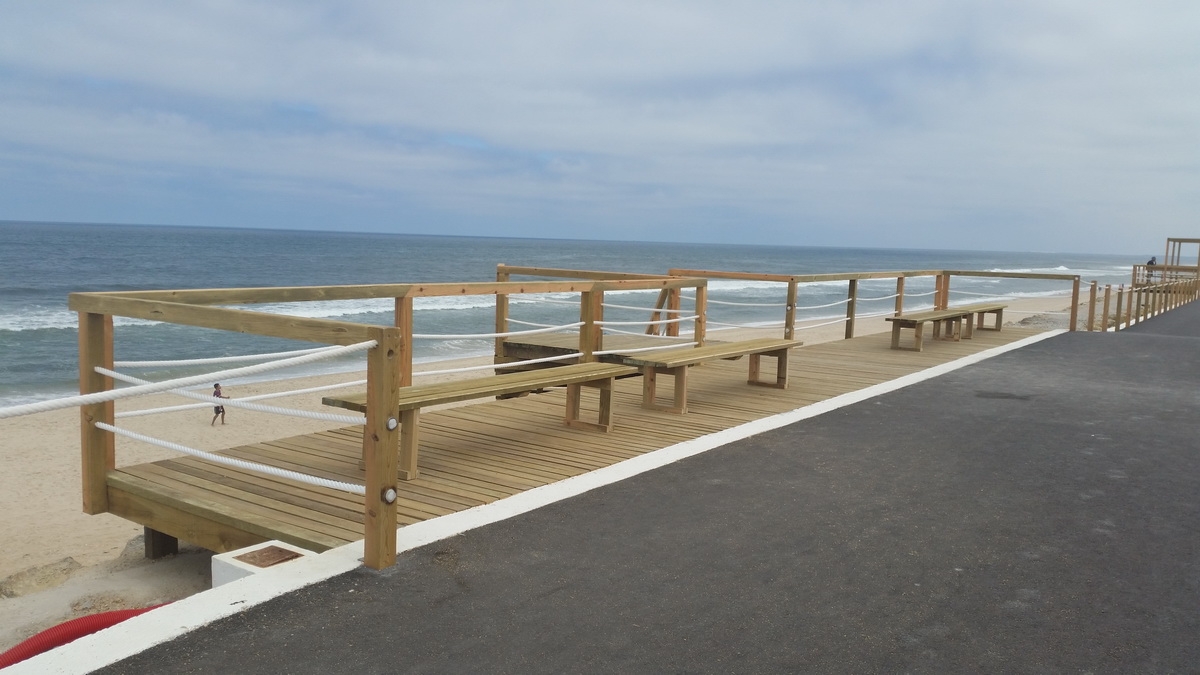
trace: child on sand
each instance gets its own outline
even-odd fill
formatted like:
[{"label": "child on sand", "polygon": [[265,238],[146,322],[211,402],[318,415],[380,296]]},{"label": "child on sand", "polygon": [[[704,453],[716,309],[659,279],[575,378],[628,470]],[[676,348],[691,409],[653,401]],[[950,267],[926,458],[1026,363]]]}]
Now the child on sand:
[{"label": "child on sand", "polygon": [[[220,417],[222,424],[225,425],[225,410],[223,405],[216,405],[214,408],[214,416],[210,426],[214,426],[218,417]],[[223,395],[220,384],[216,383],[214,386],[213,397],[220,398],[228,399],[229,397]]]}]

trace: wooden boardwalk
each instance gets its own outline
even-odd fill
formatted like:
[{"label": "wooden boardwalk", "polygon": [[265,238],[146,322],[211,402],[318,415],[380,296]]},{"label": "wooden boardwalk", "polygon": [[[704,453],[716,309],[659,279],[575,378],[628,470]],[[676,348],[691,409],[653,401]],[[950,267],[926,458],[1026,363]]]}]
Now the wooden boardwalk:
[{"label": "wooden boardwalk", "polygon": [[[470,508],[678,443],[887,381],[1036,334],[1035,330],[1006,326],[1002,332],[979,331],[974,339],[957,342],[930,341],[923,352],[894,351],[887,333],[808,346],[792,351],[788,391],[746,385],[746,361],[709,363],[695,368],[689,378],[689,413],[683,416],[641,408],[641,382],[637,377],[618,381],[613,400],[616,428],[609,434],[567,428],[563,423],[564,394],[563,390],[424,413],[418,479],[400,483],[399,524],[404,525]],[[319,551],[363,538],[363,499],[358,496],[185,457],[116,469],[106,475],[110,512],[169,535],[220,552],[274,539]],[[362,429],[350,427],[228,449],[222,454],[329,478],[362,484]],[[596,392],[584,390],[584,407],[596,405]]]}]

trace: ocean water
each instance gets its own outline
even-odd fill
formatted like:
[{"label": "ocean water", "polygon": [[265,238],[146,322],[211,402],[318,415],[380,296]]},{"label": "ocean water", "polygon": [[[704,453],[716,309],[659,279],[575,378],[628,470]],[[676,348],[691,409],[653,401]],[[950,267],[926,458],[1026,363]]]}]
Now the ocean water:
[{"label": "ocean water", "polygon": [[[1086,282],[1127,283],[1132,265],[1146,257],[1140,251],[1124,257],[1099,254],[763,246],[466,237],[265,230],[7,222],[0,222],[0,407],[76,393],[78,384],[77,316],[67,308],[68,293],[86,291],[429,282],[493,281],[497,264],[656,273],[672,267],[791,274],[932,269],[952,269],[1080,274]],[[115,319],[116,360],[188,359],[302,349],[312,344],[129,319]],[[781,284],[716,280],[709,284],[711,322],[750,325],[781,322],[783,308],[721,304],[725,302],[778,305],[783,302]],[[415,332],[429,334],[487,333],[495,330],[491,298],[421,298],[416,301]],[[1065,282],[955,277],[953,302],[1063,294],[1070,288]],[[391,324],[391,300],[359,300],[258,307],[254,309],[374,324]],[[417,340],[416,359],[426,361],[492,353],[487,339]],[[577,320],[577,306],[524,300],[512,302],[511,317],[535,323],[562,324]],[[888,311],[893,300],[867,301],[894,293],[894,280],[860,282],[860,315]],[[844,299],[846,283],[802,285],[799,307],[815,307]],[[360,369],[361,356],[279,372],[278,377]],[[606,301],[638,307],[652,306],[655,292],[630,292]],[[195,368],[175,367],[137,373],[154,380],[204,372]],[[844,306],[798,310],[801,319],[844,317]],[[645,320],[645,311],[605,310],[607,320]],[[932,278],[910,279],[905,292],[915,294],[933,290]]]}]

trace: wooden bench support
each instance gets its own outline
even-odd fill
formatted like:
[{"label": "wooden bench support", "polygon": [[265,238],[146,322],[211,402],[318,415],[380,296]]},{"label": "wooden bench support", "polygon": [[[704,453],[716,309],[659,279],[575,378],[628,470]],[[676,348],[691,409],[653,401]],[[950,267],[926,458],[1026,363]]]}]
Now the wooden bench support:
[{"label": "wooden bench support", "polygon": [[[637,367],[607,363],[587,362],[529,371],[519,371],[465,380],[409,386],[401,388],[398,407],[400,428],[397,475],[401,480],[412,480],[418,476],[418,451],[420,440],[420,410],[425,407],[474,399],[508,396],[558,386],[567,386],[565,421],[566,426],[610,432],[613,427],[612,400],[613,381],[618,377],[638,373]],[[580,420],[581,392],[583,386],[599,388],[598,422]],[[327,405],[364,412],[366,394],[358,394],[345,397],[326,397],[321,400]]]},{"label": "wooden bench support", "polygon": [[172,555],[176,555],[179,550],[179,544],[177,538],[151,528],[147,526],[144,529],[144,556],[148,559],[160,559]]},{"label": "wooden bench support", "polygon": [[[802,341],[768,338],[673,349],[621,357],[622,363],[639,367],[643,376],[643,408],[685,414],[687,410],[687,374],[690,367],[708,361],[739,358],[743,356],[749,356],[747,384],[785,389],[788,382],[788,353],[790,349],[802,345]],[[660,373],[673,376],[673,402],[668,407],[657,403],[657,384]],[[761,359],[763,355],[777,358],[775,380],[765,381],[760,380]]]}]

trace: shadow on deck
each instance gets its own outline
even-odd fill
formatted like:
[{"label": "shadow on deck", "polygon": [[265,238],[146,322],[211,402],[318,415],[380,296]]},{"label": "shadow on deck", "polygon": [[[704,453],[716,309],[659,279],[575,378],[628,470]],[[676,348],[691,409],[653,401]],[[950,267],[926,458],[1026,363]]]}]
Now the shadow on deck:
[{"label": "shadow on deck", "polygon": [[[890,350],[890,334],[884,333],[802,347],[791,354],[791,388],[782,390],[746,386],[745,361],[723,361],[696,367],[689,377],[689,413],[683,416],[641,408],[641,382],[634,378],[617,382],[613,400],[616,428],[609,435],[564,427],[562,420],[565,393],[558,391],[427,412],[422,418],[422,445],[419,462],[420,478],[401,483],[397,523],[401,526],[460,511],[679,443],[891,380],[1034,335],[1041,331],[1008,326],[1001,332],[979,332],[974,339],[957,342],[930,341],[922,353]],[[363,500],[360,496],[188,458],[118,468],[107,474],[109,512],[171,536],[221,553],[276,538],[318,552],[363,538]],[[349,427],[227,449],[221,454],[341,481],[363,483],[361,427]],[[584,405],[596,406],[595,393],[585,391]]]}]

